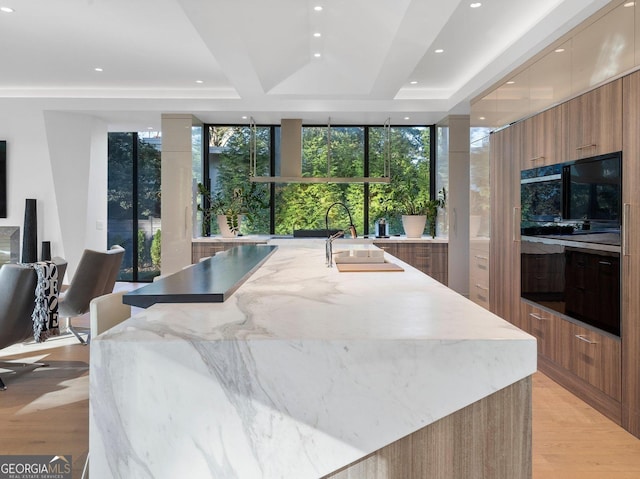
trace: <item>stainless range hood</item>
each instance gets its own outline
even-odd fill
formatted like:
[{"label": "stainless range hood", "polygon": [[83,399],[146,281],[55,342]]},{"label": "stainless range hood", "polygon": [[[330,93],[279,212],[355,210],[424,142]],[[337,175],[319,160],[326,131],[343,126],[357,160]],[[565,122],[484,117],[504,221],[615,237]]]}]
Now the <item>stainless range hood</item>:
[{"label": "stainless range hood", "polygon": [[269,183],[273,182],[280,183],[390,183],[390,150],[389,146],[390,136],[390,125],[385,123],[386,137],[386,143],[384,155],[384,175],[380,177],[334,177],[330,176],[331,168],[331,128],[329,123],[327,135],[327,177],[308,177],[302,175],[302,119],[282,119],[281,124],[281,138],[280,147],[281,159],[279,176],[257,176],[256,147],[256,126],[252,119],[251,128],[250,165],[250,181],[258,183]]}]

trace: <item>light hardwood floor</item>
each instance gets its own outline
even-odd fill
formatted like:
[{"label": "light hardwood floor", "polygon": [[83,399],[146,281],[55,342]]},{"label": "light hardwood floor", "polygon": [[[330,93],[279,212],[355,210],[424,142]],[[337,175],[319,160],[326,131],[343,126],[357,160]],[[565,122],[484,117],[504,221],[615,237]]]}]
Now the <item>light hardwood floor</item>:
[{"label": "light hardwood floor", "polygon": [[[50,366],[14,375],[1,374],[6,380],[8,389],[0,392],[0,454],[52,454],[73,456],[73,478],[80,478],[88,448],[88,371],[90,346],[84,348],[71,337],[46,341],[37,351],[33,346],[14,346],[2,351],[0,359],[39,360],[47,362]],[[535,373],[533,380],[533,479],[640,479],[640,441],[542,374]],[[86,319],[74,320],[74,325],[82,325]]]}]

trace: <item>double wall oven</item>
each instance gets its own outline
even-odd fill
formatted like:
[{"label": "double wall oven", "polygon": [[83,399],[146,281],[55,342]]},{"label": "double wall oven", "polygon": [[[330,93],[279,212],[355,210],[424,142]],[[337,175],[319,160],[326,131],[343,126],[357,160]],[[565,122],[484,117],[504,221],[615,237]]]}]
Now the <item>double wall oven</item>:
[{"label": "double wall oven", "polygon": [[523,171],[521,179],[521,203],[522,207],[521,230],[522,235],[521,254],[521,296],[537,304],[615,335],[620,336],[620,242],[621,220],[621,152],[584,160]]}]

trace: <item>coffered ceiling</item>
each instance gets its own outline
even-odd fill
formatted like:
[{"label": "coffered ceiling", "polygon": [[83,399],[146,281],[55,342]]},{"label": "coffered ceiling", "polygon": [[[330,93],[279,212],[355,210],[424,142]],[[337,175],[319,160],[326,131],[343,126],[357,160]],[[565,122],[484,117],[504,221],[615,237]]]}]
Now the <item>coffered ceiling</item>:
[{"label": "coffered ceiling", "polygon": [[0,98],[38,98],[47,109],[85,112],[105,119],[112,131],[158,128],[161,112],[192,113],[202,121],[243,123],[251,116],[259,123],[279,123],[282,118],[302,118],[305,123],[383,123],[389,116],[394,124],[435,123],[450,113],[469,113],[469,100],[499,80],[504,75],[609,2],[605,0],[482,0],[477,8],[470,7],[472,0],[8,0],[0,0],[0,6],[15,10],[11,13],[0,13]]}]

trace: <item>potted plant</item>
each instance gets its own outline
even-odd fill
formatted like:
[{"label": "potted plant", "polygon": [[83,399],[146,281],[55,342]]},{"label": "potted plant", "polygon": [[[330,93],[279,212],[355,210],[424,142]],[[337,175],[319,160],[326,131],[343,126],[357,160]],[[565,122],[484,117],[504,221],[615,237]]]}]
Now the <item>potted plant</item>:
[{"label": "potted plant", "polygon": [[412,178],[394,187],[393,194],[395,202],[402,213],[402,221],[406,236],[409,238],[417,238],[421,237],[428,222],[430,235],[435,238],[438,209],[444,207],[446,200],[446,191],[444,187],[438,192],[436,199],[428,199],[420,188],[417,181]]},{"label": "potted plant", "polygon": [[211,194],[202,183],[198,183],[198,189],[199,193],[202,197],[202,201],[198,206],[198,210],[203,212],[203,236],[208,229],[207,227],[215,214],[222,237],[235,237],[240,233],[240,229],[243,217],[251,221],[252,215],[257,209],[267,207],[267,202],[262,192],[258,190],[256,183],[251,183],[249,188],[245,189],[241,188],[236,188],[231,191],[218,191],[214,194]]}]

